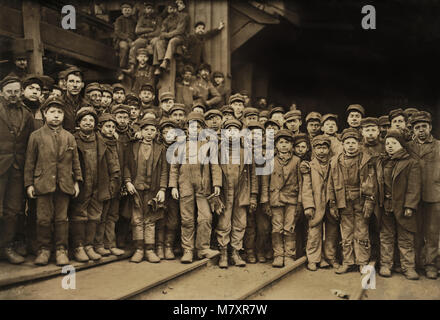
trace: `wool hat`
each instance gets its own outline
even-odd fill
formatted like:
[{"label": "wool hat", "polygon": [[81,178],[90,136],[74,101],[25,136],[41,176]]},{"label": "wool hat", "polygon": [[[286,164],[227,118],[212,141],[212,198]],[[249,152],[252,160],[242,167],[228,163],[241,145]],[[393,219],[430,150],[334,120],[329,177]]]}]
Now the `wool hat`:
[{"label": "wool hat", "polygon": [[385,137],[385,140],[390,137],[392,137],[396,139],[402,146],[402,147],[406,148],[406,140],[403,131],[399,129],[389,129]]},{"label": "wool hat", "polygon": [[306,119],[306,123],[312,120],[313,120],[321,122],[321,119],[322,115],[320,113],[316,112],[311,112],[307,114]]},{"label": "wool hat", "polygon": [[275,136],[274,142],[278,141],[281,138],[285,138],[289,140],[293,143],[295,138],[294,137],[293,133],[289,130],[285,129],[280,129]]},{"label": "wool hat", "polygon": [[430,113],[426,111],[418,111],[411,116],[411,125],[413,125],[418,122],[426,122],[431,124],[432,122],[432,117]]},{"label": "wool hat", "polygon": [[365,116],[365,109],[359,104],[352,104],[348,106],[346,112],[348,114],[353,111],[356,111],[362,114],[362,116]]},{"label": "wool hat", "polygon": [[361,138],[358,130],[354,128],[347,128],[343,130],[341,134],[341,141],[344,141],[349,138],[353,138],[357,140],[358,141],[360,141]]},{"label": "wool hat", "polygon": [[84,116],[88,115],[92,115],[95,120],[95,126],[98,122],[98,117],[96,112],[94,108],[89,106],[84,106],[86,107],[81,107],[77,112],[75,117],[76,123],[79,123]]}]

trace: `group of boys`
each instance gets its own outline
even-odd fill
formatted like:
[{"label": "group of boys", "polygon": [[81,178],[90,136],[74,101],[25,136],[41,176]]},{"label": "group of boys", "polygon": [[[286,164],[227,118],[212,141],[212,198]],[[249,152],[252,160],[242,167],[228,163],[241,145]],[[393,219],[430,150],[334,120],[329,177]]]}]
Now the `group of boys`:
[{"label": "group of boys", "polygon": [[[24,248],[13,244],[19,238],[26,199],[27,226],[34,224],[35,239],[28,239],[37,251],[36,265],[46,265],[54,248],[57,265],[69,264],[67,248],[78,261],[98,260],[103,256],[125,254],[120,248],[127,236],[130,223],[133,248],[132,263],[145,259],[155,264],[162,259],[175,259],[175,247],[180,242],[183,263],[192,263],[195,254],[200,258],[220,255],[219,266],[226,269],[229,264],[239,266],[273,259],[273,267],[281,267],[295,259],[305,246],[309,270],[332,266],[339,275],[367,264],[372,256],[380,262],[380,275],[387,276],[399,266],[408,279],[417,279],[416,266],[425,268],[427,278],[436,278],[440,217],[439,178],[440,142],[431,136],[432,121],[430,113],[411,108],[392,110],[389,115],[378,118],[366,117],[364,107],[354,104],[347,108],[347,128],[338,134],[338,115],[311,112],[305,116],[306,133],[301,132],[303,115],[296,107],[287,112],[280,106],[265,111],[249,107],[245,97],[238,93],[230,96],[225,107],[206,110],[203,103],[195,101],[191,107],[176,102],[172,92],[164,92],[159,95],[160,106],[154,106],[155,90],[149,83],[142,84],[138,95],[127,92],[123,86],[91,83],[86,86],[84,99],[80,94],[84,86],[82,72],[74,66],[63,72],[59,80],[60,92],[53,90],[43,104],[39,104],[43,84],[39,76],[29,75],[22,80],[14,76],[7,76],[1,81],[0,115],[2,136],[0,161],[3,165],[0,178],[3,254],[12,263],[23,263]],[[274,154],[270,171],[264,171],[254,149],[255,158],[247,162],[241,129],[248,129],[254,138],[274,134]],[[240,153],[226,152],[228,159],[200,163],[197,156],[205,143],[197,137],[205,127],[221,136],[218,142],[222,149],[238,145]],[[167,153],[177,140],[185,151],[176,163],[169,163]],[[259,150],[262,157],[268,156],[268,145]],[[178,131],[184,134],[184,140],[175,135]],[[232,143],[223,145],[221,138]]]}]

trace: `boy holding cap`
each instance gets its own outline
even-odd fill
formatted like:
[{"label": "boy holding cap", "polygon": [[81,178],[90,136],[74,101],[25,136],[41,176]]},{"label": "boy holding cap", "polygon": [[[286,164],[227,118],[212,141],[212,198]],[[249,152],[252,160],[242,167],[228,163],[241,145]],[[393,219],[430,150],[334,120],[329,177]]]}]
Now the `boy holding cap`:
[{"label": "boy holding cap", "polygon": [[44,126],[31,134],[27,149],[24,176],[24,185],[30,199],[37,199],[37,239],[39,243],[39,251],[34,263],[38,265],[47,265],[50,257],[51,242],[52,234],[51,230],[54,225],[54,239],[56,247],[56,265],[65,265],[70,263],[66,252],[68,240],[68,218],[67,213],[71,195],[76,198],[79,194],[79,182],[83,181],[76,142],[74,136],[62,128],[62,124],[64,117],[65,102],[57,98],[49,98],[44,104],[44,115],[46,122]]},{"label": "boy holding cap", "polygon": [[338,274],[346,273],[353,265],[359,265],[361,272],[364,265],[368,264],[370,257],[369,220],[375,206],[377,198],[377,185],[375,165],[370,154],[360,153],[360,144],[361,138],[357,129],[353,128],[347,128],[342,132],[341,137],[344,151],[338,155],[333,157],[331,161],[330,173],[328,187],[328,194],[330,206],[330,213],[336,220],[340,220],[342,243],[343,265],[335,271]]},{"label": "boy holding cap", "polygon": [[[380,241],[381,245],[380,256],[380,262],[381,266],[379,274],[384,277],[390,277],[395,247],[395,239],[397,233],[397,244],[399,249],[401,266],[407,279],[416,281],[419,277],[415,269],[415,234],[417,230],[416,212],[421,196],[420,191],[422,187],[421,174],[419,163],[409,155],[405,147],[406,143],[403,135],[400,130],[390,129],[387,134],[385,141],[386,151],[387,155],[379,159],[377,166],[377,176],[379,184],[379,205],[383,208],[382,212],[380,232]],[[438,246],[438,229],[437,231],[437,244]]]},{"label": "boy holding cap", "polygon": [[432,136],[432,121],[431,114],[425,111],[421,111],[414,114],[411,118],[412,127],[414,132],[414,140],[408,143],[408,148],[413,156],[419,161],[421,169],[422,185],[422,203],[424,231],[423,234],[425,241],[425,269],[427,277],[431,279],[436,279],[438,270],[434,263],[438,252],[440,221],[440,190],[439,183],[440,145],[440,141]]},{"label": "boy holding cap", "polygon": [[[132,262],[138,263],[142,261],[144,257],[151,263],[156,263],[160,262],[160,258],[155,254],[155,234],[156,222],[163,217],[163,211],[160,207],[165,202],[165,192],[167,187],[168,179],[166,152],[164,146],[156,142],[157,128],[157,121],[154,119],[145,119],[140,122],[142,140],[133,142],[129,147],[126,158],[127,162],[124,172],[124,182],[128,192],[132,197],[132,233],[136,248],[134,253],[130,260]],[[155,206],[151,205],[154,201]]]}]

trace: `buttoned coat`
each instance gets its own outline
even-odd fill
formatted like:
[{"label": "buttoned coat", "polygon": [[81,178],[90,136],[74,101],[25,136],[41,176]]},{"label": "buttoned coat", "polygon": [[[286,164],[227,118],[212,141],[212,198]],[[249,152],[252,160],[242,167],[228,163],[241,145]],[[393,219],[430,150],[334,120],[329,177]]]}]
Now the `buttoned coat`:
[{"label": "buttoned coat", "polygon": [[2,97],[0,97],[0,138],[1,136],[0,145],[0,175],[2,175],[12,166],[15,160],[21,171],[24,167],[26,149],[30,135],[34,129],[34,121],[31,113],[19,102],[18,108],[22,111],[22,120],[18,132],[15,132],[8,118],[6,108],[7,101]]},{"label": "buttoned coat", "polygon": [[412,140],[408,145],[411,155],[419,162],[421,170],[422,182],[422,200],[426,202],[440,202],[440,141],[431,137],[433,142],[427,143],[426,149],[421,147],[423,146]]},{"label": "buttoned coat", "polygon": [[[417,160],[414,159],[407,154],[401,160],[397,161],[392,173],[392,209],[398,223],[411,232],[417,232],[416,214],[414,213],[410,218],[404,216],[404,212],[405,208],[413,209],[415,213],[421,197],[422,183],[420,166]],[[378,195],[379,206],[383,209],[385,195],[384,189],[383,158],[379,158],[377,165]]]},{"label": "buttoned coat", "polygon": [[328,201],[327,192],[327,186],[330,169],[330,164],[325,171],[316,158],[309,162],[309,166],[310,168],[307,173],[302,172],[302,176],[303,180],[302,185],[302,202],[304,209],[313,208],[315,209],[315,213],[313,219],[309,220],[309,227],[314,227],[322,221],[325,214]]},{"label": "buttoned coat", "polygon": [[45,124],[43,127],[33,132],[30,136],[26,154],[26,158],[24,172],[24,183],[26,188],[33,185],[37,196],[55,192],[58,185],[60,190],[69,195],[75,195],[74,185],[75,181],[82,182],[82,173],[78,153],[77,145],[74,136],[62,128],[60,128],[59,137],[59,147],[57,151],[52,136],[52,130]]},{"label": "buttoned coat", "polygon": [[300,170],[300,158],[292,154],[292,157],[286,165],[282,166],[276,155],[273,161],[273,170],[271,174],[263,176],[261,180],[262,186],[262,192],[260,200],[261,203],[265,203],[269,202],[272,207],[284,206],[287,204],[295,205],[299,202],[301,202],[301,179],[302,181]]}]

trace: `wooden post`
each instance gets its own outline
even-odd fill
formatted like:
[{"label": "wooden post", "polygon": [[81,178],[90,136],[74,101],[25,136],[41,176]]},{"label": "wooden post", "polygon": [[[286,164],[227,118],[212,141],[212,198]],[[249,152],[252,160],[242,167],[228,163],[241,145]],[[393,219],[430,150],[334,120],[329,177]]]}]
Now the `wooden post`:
[{"label": "wooden post", "polygon": [[30,65],[29,72],[42,75],[43,73],[43,45],[41,40],[40,29],[40,5],[37,1],[24,0],[22,6],[23,25],[24,37],[26,39],[33,39],[33,46],[31,54]]}]

